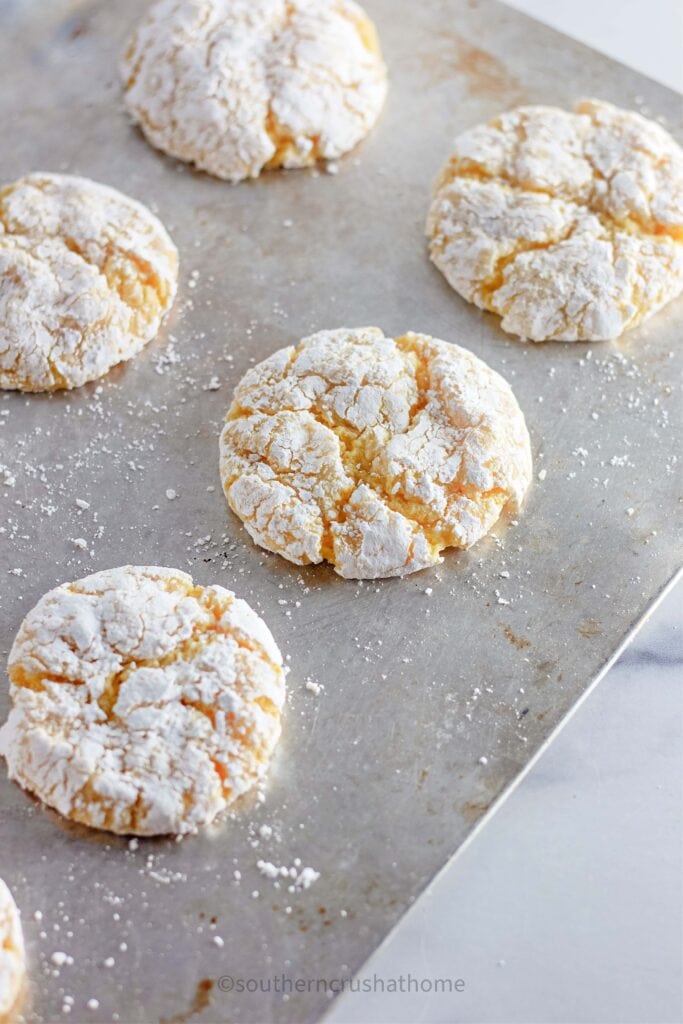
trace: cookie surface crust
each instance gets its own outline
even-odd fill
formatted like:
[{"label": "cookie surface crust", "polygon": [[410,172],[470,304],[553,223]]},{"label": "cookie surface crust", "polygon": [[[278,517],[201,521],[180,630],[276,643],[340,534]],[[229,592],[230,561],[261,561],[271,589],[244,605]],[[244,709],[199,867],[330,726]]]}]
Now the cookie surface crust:
[{"label": "cookie surface crust", "polygon": [[146,207],[116,190],[83,178],[37,172],[0,188],[0,388],[35,392],[74,388],[101,376],[118,363],[133,357],[154,337],[175,296],[178,261],[176,248],[162,224]]},{"label": "cookie surface crust", "polygon": [[25,957],[23,937],[19,913],[11,893],[4,881],[0,878],[0,1020],[5,1020],[16,1003],[25,973]]},{"label": "cookie surface crust", "polygon": [[98,573],[48,592],[25,618],[13,646],[8,663],[13,708],[0,733],[0,751],[6,758],[10,777],[65,816],[89,826],[125,834],[150,835],[188,832],[208,822],[262,779],[279,736],[285,689],[281,655],[266,625],[246,603],[219,586],[199,587],[184,572],[163,568],[126,566]]},{"label": "cookie surface crust", "polygon": [[432,260],[459,294],[479,307],[501,316],[503,329],[526,340],[597,341],[613,339],[649,317],[683,291],[683,150],[659,124],[602,102],[585,99],[571,112],[544,106],[520,107],[459,135],[450,158],[437,181],[426,227]]},{"label": "cookie surface crust", "polygon": [[338,157],[355,147],[369,132],[379,116],[386,94],[386,73],[375,29],[362,8],[351,0],[159,0],[148,11],[133,34],[121,62],[126,107],[147,138],[156,148],[233,183],[254,176],[268,168],[295,168]]},{"label": "cookie surface crust", "polygon": [[443,548],[468,548],[488,532],[506,507],[513,511],[520,506],[531,479],[530,441],[524,418],[507,382],[467,350],[423,335],[409,334],[393,340],[376,328],[325,330],[278,352],[248,371],[237,387],[220,442],[220,473],[228,502],[256,543],[300,565],[328,560],[342,577],[363,579],[401,576],[438,563]]}]

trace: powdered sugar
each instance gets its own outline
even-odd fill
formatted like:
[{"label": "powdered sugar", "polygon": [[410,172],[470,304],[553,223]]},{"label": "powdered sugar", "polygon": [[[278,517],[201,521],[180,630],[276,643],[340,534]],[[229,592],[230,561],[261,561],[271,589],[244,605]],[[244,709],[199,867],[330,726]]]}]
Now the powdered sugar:
[{"label": "powdered sugar", "polygon": [[284,887],[289,893],[293,893],[308,889],[320,878],[320,873],[309,866],[303,867],[300,858],[295,858],[292,866],[282,865],[278,866],[269,861],[261,860],[257,861],[257,868],[263,877],[273,882],[275,888]]}]

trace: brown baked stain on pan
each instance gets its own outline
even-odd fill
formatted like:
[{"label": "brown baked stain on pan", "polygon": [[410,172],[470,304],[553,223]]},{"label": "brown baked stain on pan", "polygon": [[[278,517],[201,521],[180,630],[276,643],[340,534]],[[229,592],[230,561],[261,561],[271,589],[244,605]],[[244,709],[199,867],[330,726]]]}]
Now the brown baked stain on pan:
[{"label": "brown baked stain on pan", "polygon": [[524,101],[524,90],[522,84],[508,69],[502,60],[493,54],[471,43],[464,37],[454,31],[442,31],[434,39],[433,45],[418,53],[416,58],[420,67],[428,78],[431,85],[440,85],[454,78],[461,78],[470,96],[486,99],[490,98],[512,105]]},{"label": "brown baked stain on pan", "polygon": [[214,983],[212,979],[204,978],[197,983],[195,994],[192,1003],[188,1009],[169,1018],[161,1018],[158,1024],[184,1024],[192,1018],[196,1016],[212,1005],[213,999],[211,994]]},{"label": "brown baked stain on pan", "polygon": [[478,821],[488,810],[492,801],[467,801],[460,807],[460,811],[465,820],[471,823]]},{"label": "brown baked stain on pan", "polygon": [[530,646],[530,641],[524,636],[515,634],[511,627],[508,625],[504,627],[503,632],[505,638],[519,650],[525,649]]},{"label": "brown baked stain on pan", "polygon": [[583,619],[577,628],[577,632],[583,637],[587,639],[592,639],[601,636],[602,632],[602,628],[600,622],[593,618]]}]

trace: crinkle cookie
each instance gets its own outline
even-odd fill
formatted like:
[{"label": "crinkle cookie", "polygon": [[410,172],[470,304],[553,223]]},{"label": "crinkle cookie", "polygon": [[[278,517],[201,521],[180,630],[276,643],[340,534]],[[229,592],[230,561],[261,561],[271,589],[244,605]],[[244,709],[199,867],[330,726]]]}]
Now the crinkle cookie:
[{"label": "crinkle cookie", "polygon": [[613,339],[653,314],[683,290],[683,151],[660,125],[605,103],[589,100],[580,102],[573,112],[542,106],[517,108],[458,136],[451,157],[437,181],[427,224],[432,259],[456,291],[476,305],[501,316],[503,330],[528,340],[595,341]]},{"label": "crinkle cookie", "polygon": [[530,444],[524,418],[507,382],[466,349],[416,333],[389,339],[377,328],[325,330],[278,352],[248,371],[236,389],[220,442],[220,473],[228,502],[256,543],[299,565],[327,560],[345,578],[398,577],[438,563],[443,549],[470,547],[490,530],[505,509],[517,510],[532,478]]},{"label": "crinkle cookie", "polygon": [[121,64],[127,108],[150,142],[164,152],[231,182],[257,176],[266,168],[298,168],[347,153],[368,134],[379,116],[386,94],[386,72],[374,27],[361,7],[351,0],[160,0],[151,7],[132,36]]},{"label": "crinkle cookie", "polygon": [[5,1021],[15,1006],[24,977],[25,969],[25,953],[19,913],[11,893],[4,881],[0,878],[0,1020]]},{"label": "crinkle cookie", "polygon": [[207,823],[262,779],[280,734],[280,717],[285,695],[283,660],[268,628],[251,607],[220,586],[200,587],[186,573],[166,568],[124,566],[60,586],[46,594],[24,619],[10,654],[9,671],[13,708],[0,733],[0,751],[7,760],[10,777],[68,818],[96,828],[137,835],[185,833]]},{"label": "crinkle cookie", "polygon": [[0,388],[35,392],[77,387],[106,373],[114,365],[133,356],[154,337],[175,296],[178,260],[176,248],[159,220],[146,207],[115,190],[83,178],[37,172],[0,188]]}]

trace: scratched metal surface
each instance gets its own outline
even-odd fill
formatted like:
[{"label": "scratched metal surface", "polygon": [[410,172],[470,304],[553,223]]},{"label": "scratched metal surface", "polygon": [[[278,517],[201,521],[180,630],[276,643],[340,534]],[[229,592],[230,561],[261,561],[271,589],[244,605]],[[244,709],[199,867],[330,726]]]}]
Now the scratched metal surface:
[{"label": "scratched metal surface", "polygon": [[[131,852],[125,841],[71,827],[1,778],[0,867],[24,914],[30,979],[22,1010],[29,1022],[60,1018],[65,997],[73,999],[70,1020],[310,1021],[319,1018],[330,1001],[316,984],[283,1000],[275,978],[336,980],[357,969],[557,727],[662,590],[678,562],[674,522],[680,477],[672,460],[679,425],[671,382],[681,378],[680,301],[617,345],[525,347],[503,336],[495,320],[461,301],[429,264],[421,237],[430,184],[456,131],[519,101],[567,104],[583,93],[648,108],[681,137],[681,103],[673,93],[494,2],[430,0],[415,4],[366,0],[380,30],[392,80],[388,106],[375,133],[333,176],[291,172],[235,188],[187,170],[150,149],[123,117],[114,60],[142,3],[98,0],[0,0],[0,181],[37,169],[70,170],[112,184],[156,207],[182,252],[181,290],[176,312],[157,342],[104,380],[68,395],[0,398],[0,459],[16,482],[1,488],[0,577],[2,581],[0,651],[6,652],[24,613],[54,583],[128,561],[190,568],[199,582],[231,586],[261,609],[290,660],[290,701],[265,803],[180,844],[160,839]],[[535,483],[524,516],[467,554],[450,555],[438,570],[361,587],[338,579],[324,567],[300,570],[256,549],[226,509],[217,478],[217,434],[232,388],[250,362],[317,328],[367,323],[394,333],[414,329],[467,345],[511,379],[527,417],[541,481]],[[322,876],[307,892],[290,894],[259,875],[258,858],[289,866],[297,856]],[[59,969],[49,960],[56,950],[74,958]],[[238,992],[239,983],[251,977],[263,992]],[[319,697],[304,688],[309,677],[325,686]],[[262,823],[274,827],[272,839],[257,838]],[[204,390],[215,373],[221,389]],[[81,514],[74,499],[91,503]],[[2,687],[0,714],[9,706]]]}]

